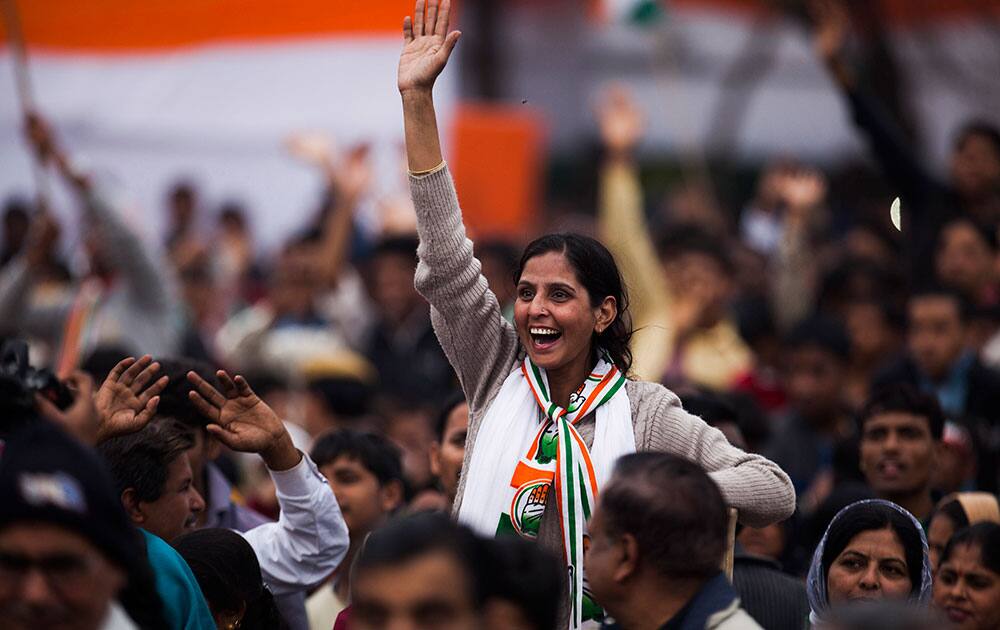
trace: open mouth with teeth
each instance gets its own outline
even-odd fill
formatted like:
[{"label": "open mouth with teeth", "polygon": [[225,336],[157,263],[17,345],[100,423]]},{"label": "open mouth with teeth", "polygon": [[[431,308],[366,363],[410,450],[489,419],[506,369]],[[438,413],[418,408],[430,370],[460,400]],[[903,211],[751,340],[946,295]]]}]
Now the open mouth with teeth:
[{"label": "open mouth with teeth", "polygon": [[534,348],[540,350],[544,350],[553,346],[561,337],[562,333],[556,329],[545,327],[530,327],[529,332]]},{"label": "open mouth with teeth", "polygon": [[879,462],[877,470],[883,478],[895,479],[901,476],[905,472],[906,466],[897,460],[887,459]]}]

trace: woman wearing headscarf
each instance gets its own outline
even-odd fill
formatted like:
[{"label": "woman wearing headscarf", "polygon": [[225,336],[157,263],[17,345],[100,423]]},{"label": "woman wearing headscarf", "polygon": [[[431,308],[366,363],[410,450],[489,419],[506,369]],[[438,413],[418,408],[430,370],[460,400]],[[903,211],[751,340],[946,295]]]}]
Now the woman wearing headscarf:
[{"label": "woman wearing headscarf", "polygon": [[912,514],[894,503],[882,500],[862,500],[845,507],[832,520],[814,554],[807,578],[807,594],[811,608],[810,621],[814,627],[822,627],[833,609],[848,606],[853,602],[885,600],[905,600],[924,607],[931,597],[932,582],[927,542],[920,524]]},{"label": "woman wearing headscarf", "polygon": [[981,522],[988,522],[1000,524],[1000,503],[995,495],[985,492],[964,492],[948,495],[940,501],[930,519],[927,534],[932,570],[936,573],[943,552],[949,540],[957,531]]}]

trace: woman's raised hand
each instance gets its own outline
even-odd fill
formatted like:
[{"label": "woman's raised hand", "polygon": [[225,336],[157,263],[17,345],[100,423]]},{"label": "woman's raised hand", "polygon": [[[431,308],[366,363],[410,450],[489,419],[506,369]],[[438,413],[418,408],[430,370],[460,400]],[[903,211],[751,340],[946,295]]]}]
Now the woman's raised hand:
[{"label": "woman's raised hand", "polygon": [[451,0],[417,0],[413,17],[406,16],[403,27],[404,45],[400,58],[398,69],[398,87],[402,95],[410,91],[430,91],[437,77],[444,68],[452,51],[460,36],[460,31],[448,31],[451,6]]}]

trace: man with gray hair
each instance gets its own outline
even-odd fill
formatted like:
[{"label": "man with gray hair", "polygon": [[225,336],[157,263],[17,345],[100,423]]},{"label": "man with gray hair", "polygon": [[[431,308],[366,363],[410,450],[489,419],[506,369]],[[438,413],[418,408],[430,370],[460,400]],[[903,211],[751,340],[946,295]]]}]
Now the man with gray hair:
[{"label": "man with gray hair", "polygon": [[684,459],[664,453],[645,452],[628,455],[619,459],[611,478],[603,489],[590,523],[590,538],[585,559],[585,568],[589,587],[596,600],[616,621],[605,620],[605,627],[627,630],[711,629],[715,630],[758,629],[758,625],[742,609],[737,595],[721,571],[727,536],[727,508],[718,487],[700,467]]}]

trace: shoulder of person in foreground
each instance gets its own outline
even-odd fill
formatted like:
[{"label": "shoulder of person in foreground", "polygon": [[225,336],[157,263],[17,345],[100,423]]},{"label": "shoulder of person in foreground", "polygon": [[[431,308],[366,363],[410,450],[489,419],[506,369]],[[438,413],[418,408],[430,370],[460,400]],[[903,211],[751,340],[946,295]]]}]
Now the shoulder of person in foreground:
[{"label": "shoulder of person in foreground", "polygon": [[201,590],[190,568],[178,552],[162,539],[144,530],[140,530],[145,538],[147,557],[155,578],[156,588],[163,603],[165,612],[171,627],[186,630],[210,630],[216,628],[215,623]]},{"label": "shoulder of person in foreground", "polygon": [[683,409],[677,395],[661,385],[654,383],[629,381],[628,392],[632,406],[637,449],[669,452],[686,458],[700,465],[718,485],[728,505],[738,510],[740,521],[750,526],[761,526],[786,519],[791,516],[795,508],[795,491],[787,474],[776,464],[760,455],[745,452],[731,445],[720,431]]}]

